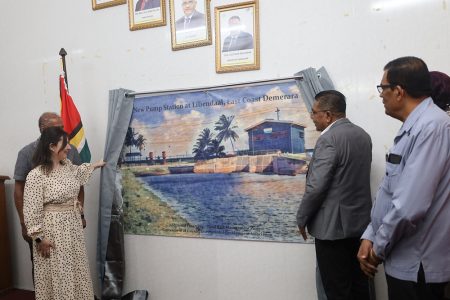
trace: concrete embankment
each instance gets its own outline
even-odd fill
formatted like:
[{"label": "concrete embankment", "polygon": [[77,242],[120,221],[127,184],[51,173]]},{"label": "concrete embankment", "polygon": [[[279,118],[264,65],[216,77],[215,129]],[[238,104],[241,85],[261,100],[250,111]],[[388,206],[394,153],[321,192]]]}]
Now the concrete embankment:
[{"label": "concrete embankment", "polygon": [[272,173],[280,175],[293,175],[306,173],[307,167],[307,161],[298,157],[292,157],[276,155],[269,155],[241,156],[232,157],[218,158],[195,162],[194,173],[226,173],[239,172],[262,173]]}]

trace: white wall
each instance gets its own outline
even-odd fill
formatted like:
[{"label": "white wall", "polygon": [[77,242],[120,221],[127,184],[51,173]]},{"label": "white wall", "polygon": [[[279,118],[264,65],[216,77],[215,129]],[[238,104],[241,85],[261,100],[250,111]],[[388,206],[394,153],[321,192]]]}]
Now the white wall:
[{"label": "white wall", "polygon": [[[92,12],[90,0],[29,1],[25,7],[20,1],[0,1],[0,103],[1,149],[0,174],[12,177],[17,150],[38,136],[37,118],[44,111],[59,111],[58,76],[60,69],[58,51],[63,46],[67,51],[69,88],[81,114],[94,160],[102,157],[107,122],[108,90],[122,87],[140,91],[145,91],[202,86],[285,77],[305,68],[325,66],[338,89],[348,97],[348,117],[371,133],[374,144],[372,182],[374,192],[382,176],[384,155],[401,123],[386,117],[375,87],[380,82],[383,66],[390,60],[399,56],[412,55],[422,57],[431,69],[450,73],[450,24],[448,0],[371,0],[317,1],[295,0],[260,0],[261,70],[218,75],[214,70],[214,45],[175,52],[171,51],[169,26],[130,32],[128,28],[128,14],[126,4]],[[312,245],[135,236],[126,236],[127,265],[126,290],[149,289],[152,300],[191,299],[201,300],[280,299],[315,299],[314,278],[314,249]],[[28,248],[20,236],[20,226],[14,209],[12,196],[13,180],[7,183],[8,219],[15,287],[32,289]],[[95,276],[95,257],[99,180],[98,172],[86,189],[86,211],[88,226],[85,232],[92,271]],[[386,299],[383,275],[379,275],[377,281],[378,299]],[[211,7],[236,2],[232,0],[211,0]]]}]

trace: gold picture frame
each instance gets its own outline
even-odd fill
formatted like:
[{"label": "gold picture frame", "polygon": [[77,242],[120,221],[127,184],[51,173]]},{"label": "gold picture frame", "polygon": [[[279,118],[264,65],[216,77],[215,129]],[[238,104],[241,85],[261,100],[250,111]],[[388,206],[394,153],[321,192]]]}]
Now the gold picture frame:
[{"label": "gold picture frame", "polygon": [[180,50],[195,47],[210,45],[212,44],[211,29],[210,4],[210,0],[170,0],[170,16],[171,32],[172,50]]},{"label": "gold picture frame", "polygon": [[95,10],[106,8],[118,5],[126,4],[127,1],[125,0],[92,0],[92,9]]},{"label": "gold picture frame", "polygon": [[154,27],[162,26],[166,26],[166,0],[128,0],[129,22],[129,28],[131,31]]},{"label": "gold picture frame", "polygon": [[215,44],[216,72],[219,73],[258,70],[260,69],[260,49],[259,26],[259,5],[258,0],[245,2],[215,7]]}]

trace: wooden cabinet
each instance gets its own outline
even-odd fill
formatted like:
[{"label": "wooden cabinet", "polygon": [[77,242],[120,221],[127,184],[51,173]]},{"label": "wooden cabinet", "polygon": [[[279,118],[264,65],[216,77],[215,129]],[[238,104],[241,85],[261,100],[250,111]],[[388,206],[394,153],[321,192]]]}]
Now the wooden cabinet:
[{"label": "wooden cabinet", "polygon": [[2,270],[0,272],[0,291],[7,289],[12,287],[12,278],[10,244],[8,234],[7,218],[6,207],[5,184],[5,180],[11,179],[9,177],[0,175],[0,265]]}]

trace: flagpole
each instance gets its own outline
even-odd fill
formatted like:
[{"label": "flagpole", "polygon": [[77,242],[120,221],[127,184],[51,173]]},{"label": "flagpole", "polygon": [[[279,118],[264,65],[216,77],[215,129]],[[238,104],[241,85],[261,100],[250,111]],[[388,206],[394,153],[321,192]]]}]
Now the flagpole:
[{"label": "flagpole", "polygon": [[59,55],[61,56],[63,67],[64,76],[67,89],[67,91],[69,91],[68,82],[68,78],[66,68],[66,64],[65,57],[67,54],[67,53],[64,48],[61,48]]}]

